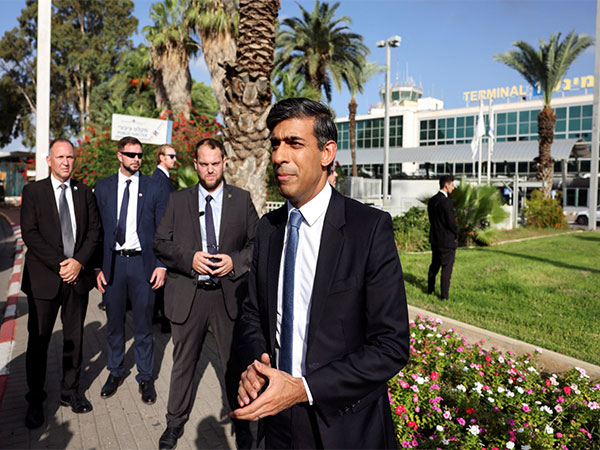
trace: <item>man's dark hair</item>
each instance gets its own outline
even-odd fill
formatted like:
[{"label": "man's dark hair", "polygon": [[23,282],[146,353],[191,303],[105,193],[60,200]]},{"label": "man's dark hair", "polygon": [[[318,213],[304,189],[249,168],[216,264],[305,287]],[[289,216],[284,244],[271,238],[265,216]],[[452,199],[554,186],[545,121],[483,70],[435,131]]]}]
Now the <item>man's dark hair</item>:
[{"label": "man's dark hair", "polygon": [[451,175],[444,175],[440,177],[439,182],[440,189],[442,189],[446,186],[445,185],[454,181],[454,177]]},{"label": "man's dark hair", "polygon": [[267,126],[272,133],[276,125],[285,120],[292,119],[314,118],[313,133],[317,140],[318,149],[322,150],[327,142],[331,140],[337,143],[338,133],[331,112],[328,107],[318,102],[305,98],[289,98],[280,101],[273,106],[267,118]]},{"label": "man's dark hair", "polygon": [[199,148],[205,145],[209,146],[212,149],[219,149],[221,153],[222,159],[226,156],[224,147],[222,143],[215,139],[211,138],[204,138],[198,142],[195,146],[194,156],[197,160]]},{"label": "man's dark hair", "polygon": [[66,138],[62,137],[58,137],[50,142],[49,149],[49,153],[51,154],[53,146],[58,143],[62,142],[64,143],[68,143],[73,149],[74,151],[74,147],[71,141]]},{"label": "man's dark hair", "polygon": [[136,138],[131,136],[127,136],[122,138],[118,141],[117,147],[119,152],[122,152],[126,145],[138,145],[142,148],[142,145],[140,141]]}]

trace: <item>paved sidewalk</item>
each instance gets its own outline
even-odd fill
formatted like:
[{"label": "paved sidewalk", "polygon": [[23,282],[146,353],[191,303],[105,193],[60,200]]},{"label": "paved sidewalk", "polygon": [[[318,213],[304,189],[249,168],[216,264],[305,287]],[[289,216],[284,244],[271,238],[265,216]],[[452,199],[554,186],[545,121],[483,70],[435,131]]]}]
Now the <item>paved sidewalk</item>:
[{"label": "paved sidewalk", "polygon": [[[153,406],[142,403],[135,378],[136,371],[133,354],[133,329],[130,313],[126,323],[127,343],[125,365],[131,372],[114,396],[106,400],[100,398],[100,390],[108,375],[106,368],[106,315],[97,307],[101,297],[96,289],[90,293],[84,333],[84,349],[81,385],[94,408],[91,413],[78,415],[59,404],[61,371],[62,337],[61,322],[57,320],[49,350],[46,386],[48,397],[45,403],[46,424],[42,427],[31,431],[23,426],[27,406],[24,396],[27,390],[25,372],[25,354],[27,339],[27,300],[22,294],[18,299],[15,342],[10,362],[7,388],[0,410],[0,449],[36,449],[40,448],[95,449],[156,449],[165,425],[166,406],[172,361],[172,342],[169,334],[162,334],[157,324],[155,328],[155,362],[157,401]],[[227,416],[228,408],[223,406],[224,389],[220,382],[223,377],[214,339],[208,335],[196,375],[197,391],[194,407],[182,438],[178,441],[178,449],[215,448],[235,448],[235,440],[231,433],[231,425]],[[6,278],[0,277],[0,292],[5,293],[7,287]]]}]

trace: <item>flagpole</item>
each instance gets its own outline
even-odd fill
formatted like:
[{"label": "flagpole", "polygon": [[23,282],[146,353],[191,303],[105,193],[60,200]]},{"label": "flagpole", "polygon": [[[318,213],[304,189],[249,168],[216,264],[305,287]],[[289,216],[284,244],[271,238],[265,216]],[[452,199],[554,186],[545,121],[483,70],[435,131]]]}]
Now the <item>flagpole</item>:
[{"label": "flagpole", "polygon": [[[490,132],[492,133],[488,133],[488,143],[487,150],[488,148],[487,169],[487,184],[489,185],[491,182],[491,156],[493,149],[493,144],[495,131]],[[489,101],[489,130],[495,130],[493,122],[494,118],[493,115],[492,98]]]},{"label": "flagpole", "polygon": [[478,140],[478,186],[481,186],[482,174],[482,137],[479,137]]}]

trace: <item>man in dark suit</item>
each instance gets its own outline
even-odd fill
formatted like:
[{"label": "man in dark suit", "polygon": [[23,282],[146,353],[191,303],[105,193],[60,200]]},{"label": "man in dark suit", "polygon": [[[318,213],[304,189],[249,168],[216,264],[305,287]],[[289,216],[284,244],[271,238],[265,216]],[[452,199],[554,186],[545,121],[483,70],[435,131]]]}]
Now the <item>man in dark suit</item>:
[{"label": "man in dark suit", "polygon": [[267,448],[397,448],[389,404],[386,382],[406,364],[409,355],[407,310],[402,271],[393,237],[392,221],[389,214],[342,196],[327,183],[327,167],[335,160],[337,131],[328,108],[309,99],[285,99],[274,105],[266,121],[271,133],[273,167],[280,192],[288,201],[283,207],[264,216],[259,223],[249,281],[249,295],[243,304],[238,343],[248,365],[241,378],[238,394],[240,408],[232,412],[233,417],[252,420],[261,419]]},{"label": "man in dark suit", "polygon": [[[223,181],[223,170],[227,160],[222,143],[208,137],[196,144],[194,164],[199,177],[197,185],[172,194],[155,237],[154,245],[157,256],[168,268],[165,290],[165,313],[171,322],[174,348],[167,416],[167,427],[159,442],[160,449],[173,449],[182,434],[194,401],[192,383],[202,347],[209,325],[215,337],[221,361],[225,370],[225,384],[231,409],[236,407],[238,381],[242,371],[238,356],[232,350],[232,340],[240,303],[247,293],[247,284],[258,217],[248,192],[227,184]],[[237,448],[251,448],[252,438],[247,421],[234,420]]]},{"label": "man in dark suit", "polygon": [[[164,192],[170,193],[176,190],[170,178],[170,172],[175,166],[177,157],[175,149],[171,145],[165,144],[159,146],[157,150],[157,167],[153,173],[151,179],[157,183]],[[156,291],[153,318],[153,323],[160,323],[161,328],[161,332],[166,333],[170,332],[170,327],[169,322],[164,313],[164,286]]]},{"label": "man in dark suit", "polygon": [[143,403],[153,404],[156,399],[153,377],[154,359],[153,350],[152,319],[154,300],[154,291],[164,285],[166,269],[156,258],[152,248],[154,233],[166,206],[167,195],[150,178],[139,174],[142,158],[142,145],[135,137],[124,137],[118,143],[118,158],[121,164],[118,173],[98,182],[95,189],[95,193],[102,221],[104,237],[100,260],[101,264],[96,271],[96,286],[102,293],[107,315],[108,378],[101,391],[102,398],[110,398],[127,375],[124,367],[125,345],[124,327],[127,299],[131,302],[135,333],[133,347],[138,374],[136,378]]},{"label": "man in dark suit", "polygon": [[173,192],[175,188],[170,178],[170,173],[169,171],[173,169],[175,165],[177,157],[175,149],[171,146],[167,144],[159,146],[157,153],[157,167],[152,175],[152,180],[158,183],[162,189],[169,193]]},{"label": "man in dark suit", "polygon": [[450,175],[444,175],[439,179],[440,191],[428,201],[428,212],[430,224],[430,240],[432,251],[432,261],[428,271],[428,295],[434,292],[436,276],[441,266],[441,296],[442,300],[448,300],[449,296],[450,280],[453,268],[457,243],[457,235],[458,231],[456,219],[454,214],[452,200],[448,197],[454,189],[454,178]]},{"label": "man in dark suit", "polygon": [[79,389],[79,382],[82,358],[83,330],[89,291],[93,288],[95,279],[91,261],[100,239],[100,223],[96,203],[90,188],[71,178],[75,160],[75,153],[71,142],[65,139],[56,139],[51,143],[47,160],[51,173],[48,178],[26,185],[23,190],[20,223],[27,250],[22,286],[28,301],[28,330],[29,334],[26,357],[26,374],[29,391],[26,396],[29,405],[24,425],[32,429],[41,426],[44,422],[43,403],[47,396],[44,390],[48,347],[58,312],[62,307],[61,316],[63,328],[63,375],[61,385],[61,406],[71,406],[74,413],[86,413],[92,411],[92,406]]}]

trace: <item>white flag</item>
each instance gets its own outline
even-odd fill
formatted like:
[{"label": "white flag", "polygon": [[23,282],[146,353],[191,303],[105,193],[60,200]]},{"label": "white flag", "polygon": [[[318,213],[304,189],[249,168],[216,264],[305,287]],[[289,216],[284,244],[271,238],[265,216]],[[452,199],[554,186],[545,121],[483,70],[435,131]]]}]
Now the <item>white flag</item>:
[{"label": "white flag", "polygon": [[485,125],[483,115],[483,103],[484,102],[480,101],[480,108],[478,117],[477,122],[476,132],[471,143],[472,155],[472,159],[475,159],[476,154],[478,149],[479,143],[480,138],[485,135]]},{"label": "white flag", "polygon": [[493,148],[495,140],[495,128],[494,124],[495,120],[493,105],[493,103],[491,99],[490,98],[489,120],[489,129],[488,133],[489,139],[489,143],[488,143],[490,151],[490,156],[493,152]]}]

